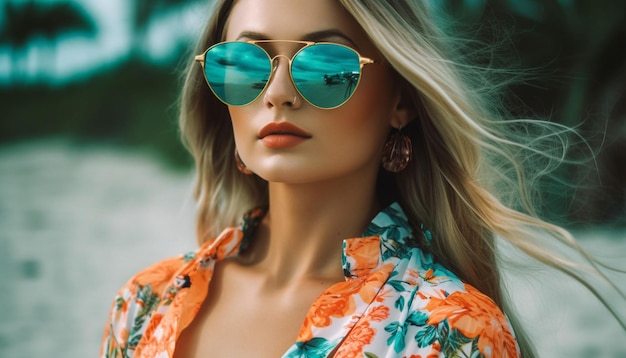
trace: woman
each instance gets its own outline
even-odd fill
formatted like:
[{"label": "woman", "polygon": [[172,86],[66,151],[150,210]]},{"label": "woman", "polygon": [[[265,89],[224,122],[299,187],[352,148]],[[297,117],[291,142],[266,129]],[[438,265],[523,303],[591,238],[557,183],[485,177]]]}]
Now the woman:
[{"label": "woman", "polygon": [[[377,0],[221,0],[201,40],[196,61],[189,66],[181,106],[181,129],[197,166],[198,235],[201,246],[197,252],[161,262],[137,274],[119,292],[112,309],[101,352],[102,357],[324,357],[533,356],[532,349],[506,303],[496,263],[495,234],[549,265],[555,261],[530,239],[533,230],[541,229],[567,241],[567,232],[533,217],[518,156],[526,149],[512,139],[512,133],[494,129],[505,124],[471,87],[480,77],[474,68],[450,61],[452,46],[437,29],[428,13],[428,2]],[[510,193],[521,200],[504,204],[503,193]]]}]

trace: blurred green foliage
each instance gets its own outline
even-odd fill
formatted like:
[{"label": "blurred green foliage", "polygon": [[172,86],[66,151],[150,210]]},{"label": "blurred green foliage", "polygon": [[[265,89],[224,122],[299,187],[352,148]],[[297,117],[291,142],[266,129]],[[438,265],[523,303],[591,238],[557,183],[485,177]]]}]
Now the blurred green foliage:
[{"label": "blurred green foliage", "polygon": [[113,145],[142,147],[152,151],[164,159],[174,168],[189,168],[191,162],[178,137],[177,120],[177,100],[180,88],[176,71],[171,68],[156,67],[137,62],[128,62],[119,67],[106,72],[99,73],[86,80],[58,88],[44,85],[23,87],[0,88],[0,98],[2,98],[2,119],[0,123],[0,141],[5,142],[47,136],[69,136],[80,140],[105,142]]},{"label": "blurred green foliage", "polygon": [[[475,35],[485,41],[506,41],[505,50],[512,50],[514,57],[503,57],[522,67],[538,69],[529,80],[511,87],[511,96],[538,115],[569,126],[576,126],[597,157],[586,166],[565,166],[557,173],[560,178],[547,184],[542,193],[546,204],[545,215],[555,221],[576,224],[608,223],[626,226],[626,0],[499,0],[481,1],[445,0],[445,8],[456,20],[454,26],[477,29]],[[176,103],[180,88],[176,62],[159,67],[140,59],[144,57],[140,45],[146,38],[146,27],[155,14],[179,9],[195,1],[167,0],[135,0],[132,24],[134,45],[126,61],[116,68],[99,73],[88,79],[61,87],[49,87],[45,85],[0,87],[0,103],[2,110],[0,125],[0,142],[52,135],[70,136],[83,140],[96,140],[118,145],[139,146],[152,149],[176,168],[190,168],[191,160],[178,140]],[[0,39],[13,43],[16,51],[26,45],[27,39],[7,32],[6,27]],[[60,21],[56,33],[70,26]],[[563,182],[575,183],[576,188]],[[577,149],[584,153],[585,146]]]},{"label": "blurred green foliage", "polygon": [[[2,28],[0,32],[0,43],[7,44],[13,52],[11,58],[11,72],[13,76],[19,79],[22,69],[20,64],[25,61],[24,53],[30,42],[40,37],[46,39],[48,44],[53,46],[57,44],[57,39],[63,35],[71,33],[80,33],[91,37],[95,36],[97,29],[93,19],[80,7],[68,2],[36,2],[31,0],[18,4],[17,2],[5,1],[2,7],[4,14]],[[54,59],[47,57],[46,62],[54,65]]]}]

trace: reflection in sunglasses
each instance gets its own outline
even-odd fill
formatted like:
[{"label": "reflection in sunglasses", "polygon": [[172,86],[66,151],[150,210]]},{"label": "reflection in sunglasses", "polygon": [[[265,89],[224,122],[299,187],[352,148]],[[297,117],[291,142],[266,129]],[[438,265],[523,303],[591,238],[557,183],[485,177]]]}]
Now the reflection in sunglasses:
[{"label": "reflection in sunglasses", "polygon": [[[295,42],[300,45],[304,45],[290,60],[290,75],[296,89],[306,101],[319,108],[334,108],[346,102],[355,91],[360,79],[362,65],[374,62],[361,56],[351,48],[338,44]],[[256,42],[262,43],[266,46],[265,41],[254,42],[226,42],[215,45],[205,52],[203,64],[206,80],[214,94],[224,103],[237,106],[249,104],[260,96],[270,81],[274,59],[261,47]]]}]

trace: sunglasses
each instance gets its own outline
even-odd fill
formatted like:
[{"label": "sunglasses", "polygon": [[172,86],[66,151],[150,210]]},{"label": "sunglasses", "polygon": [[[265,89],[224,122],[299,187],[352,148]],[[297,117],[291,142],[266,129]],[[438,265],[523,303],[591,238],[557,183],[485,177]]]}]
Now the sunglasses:
[{"label": "sunglasses", "polygon": [[[353,95],[360,81],[363,65],[375,63],[372,59],[363,57],[352,48],[340,44],[320,42],[281,40],[254,40],[243,42],[221,42],[210,47],[202,54],[194,57],[202,66],[207,84],[219,100],[228,105],[243,106],[254,102],[266,89],[281,56],[289,59],[289,71],[292,82],[299,94],[310,104],[321,109],[334,109],[346,103]],[[291,58],[281,54],[272,57],[266,49],[277,43],[293,44],[300,47]]]}]

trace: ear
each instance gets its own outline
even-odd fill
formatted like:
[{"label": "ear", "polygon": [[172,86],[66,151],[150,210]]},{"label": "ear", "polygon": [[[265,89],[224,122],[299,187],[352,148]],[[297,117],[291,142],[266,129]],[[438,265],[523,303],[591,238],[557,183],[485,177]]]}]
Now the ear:
[{"label": "ear", "polygon": [[413,106],[409,105],[408,102],[402,92],[404,91],[398,90],[395,97],[393,101],[393,107],[390,118],[390,126],[396,129],[404,128],[410,122],[416,117],[416,112]]}]

